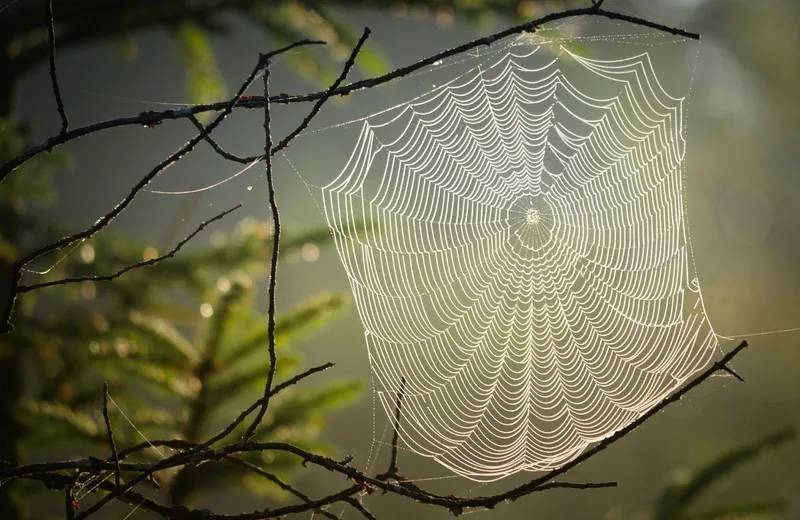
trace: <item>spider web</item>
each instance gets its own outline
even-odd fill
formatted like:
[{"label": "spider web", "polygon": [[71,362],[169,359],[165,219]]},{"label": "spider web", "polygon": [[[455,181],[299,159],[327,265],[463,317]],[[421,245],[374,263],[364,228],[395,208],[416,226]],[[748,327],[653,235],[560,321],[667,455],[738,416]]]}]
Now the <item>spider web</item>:
[{"label": "spider web", "polygon": [[627,426],[708,362],[718,343],[704,310],[689,243],[684,196],[684,98],[672,97],[663,87],[646,45],[629,41],[613,50],[611,59],[598,59],[558,39],[533,36],[514,39],[499,51],[469,57],[466,71],[412,100],[348,124],[359,130],[350,157],[334,180],[315,188],[349,281],[365,335],[378,400],[391,418],[399,388],[404,388],[400,439],[414,452],[432,458],[459,475],[488,482],[521,471],[549,470],[570,461],[589,445]]}]

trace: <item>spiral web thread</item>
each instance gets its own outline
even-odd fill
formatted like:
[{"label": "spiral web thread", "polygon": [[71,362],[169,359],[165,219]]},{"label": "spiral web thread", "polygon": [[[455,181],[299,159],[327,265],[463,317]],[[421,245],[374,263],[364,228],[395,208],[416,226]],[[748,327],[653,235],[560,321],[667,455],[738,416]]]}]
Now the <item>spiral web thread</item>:
[{"label": "spiral web thread", "polygon": [[683,189],[683,98],[670,97],[659,82],[648,52],[606,61],[584,57],[558,45],[555,49],[519,41],[491,60],[405,104],[364,119],[350,159],[335,180],[321,188],[322,206],[350,282],[363,326],[379,401],[391,418],[401,379],[405,379],[400,439],[413,451],[432,458],[459,475],[478,481],[492,481],[520,471],[546,470],[565,464],[589,445],[626,426],[708,362],[718,342],[704,311],[687,235]]}]

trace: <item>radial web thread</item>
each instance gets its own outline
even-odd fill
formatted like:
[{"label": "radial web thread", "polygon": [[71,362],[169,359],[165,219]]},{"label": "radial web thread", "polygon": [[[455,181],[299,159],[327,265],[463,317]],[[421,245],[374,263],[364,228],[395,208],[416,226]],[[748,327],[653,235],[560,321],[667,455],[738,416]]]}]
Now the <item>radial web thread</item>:
[{"label": "radial web thread", "polygon": [[322,206],[352,288],[364,330],[379,401],[391,418],[401,379],[405,380],[400,438],[407,447],[474,481],[494,480],[521,471],[540,471],[563,465],[591,444],[626,426],[708,362],[718,344],[703,307],[687,234],[683,188],[684,98],[671,97],[661,85],[648,52],[639,51],[609,61],[586,57],[570,50],[526,43],[513,45],[455,79],[397,107],[360,120],[360,133],[348,162],[335,179],[320,189]]}]

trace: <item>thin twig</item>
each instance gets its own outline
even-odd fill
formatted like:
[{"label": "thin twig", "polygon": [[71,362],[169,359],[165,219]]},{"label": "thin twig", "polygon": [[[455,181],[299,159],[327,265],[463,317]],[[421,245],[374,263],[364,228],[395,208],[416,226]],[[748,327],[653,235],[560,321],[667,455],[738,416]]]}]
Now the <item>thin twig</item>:
[{"label": "thin twig", "polygon": [[174,439],[170,440],[148,440],[128,448],[119,451],[118,455],[120,460],[124,460],[128,456],[132,454],[149,448],[166,447],[176,450],[183,450],[195,448],[198,444],[181,439]]},{"label": "thin twig", "polygon": [[[208,135],[232,112],[233,108],[261,71],[265,60],[301,45],[319,44],[324,42],[306,40],[285,46],[262,56],[247,78],[242,84],[234,97],[228,103],[224,111],[220,114],[201,132],[180,149],[160,164],[135,186],[129,195],[110,212],[89,229],[66,238],[56,243],[49,250],[56,249],[70,243],[80,238],[87,238],[106,225],[117,215],[126,208],[138,193],[142,189],[162,170],[169,166],[189,152]],[[117,488],[111,493],[80,514],[77,519],[86,518],[100,509],[109,502],[121,495],[135,484],[147,478],[159,469],[159,465],[165,463],[168,458],[154,465],[151,471],[140,474],[123,487]],[[43,248],[28,256],[24,260],[29,261],[48,251]]]},{"label": "thin twig", "polygon": [[[213,150],[225,159],[230,161],[248,165],[256,161],[264,160],[264,155],[259,155],[247,157],[240,157],[226,151],[215,141],[211,135],[207,135],[205,141],[211,146]],[[200,131],[204,130],[203,124],[199,121],[195,115],[191,114],[188,117],[194,126]]]},{"label": "thin twig", "polygon": [[[276,322],[275,318],[276,306],[276,289],[281,227],[279,211],[277,204],[272,168],[272,157],[270,152],[272,145],[270,103],[266,103],[264,108],[265,160],[265,172],[268,188],[268,195],[273,224],[270,271],[268,290],[268,343],[269,367],[266,382],[264,388],[263,401],[255,418],[246,431],[243,439],[248,440],[254,435],[262,420],[268,408],[277,362],[275,339]],[[271,71],[269,60],[262,57],[264,69],[263,82],[264,98],[269,100],[269,79]]]},{"label": "thin twig", "polygon": [[399,469],[397,465],[398,449],[402,403],[402,399],[405,392],[405,377],[401,377],[401,384],[397,394],[395,409],[394,434],[393,434],[391,444],[391,454],[389,466],[386,472],[375,477],[382,480],[390,478],[399,478],[397,476]]},{"label": "thin twig", "polygon": [[[161,162],[139,181],[131,190],[128,195],[109,212],[99,219],[91,226],[84,230],[37,249],[17,262],[21,267],[45,254],[62,248],[74,243],[79,240],[88,238],[105,227],[117,216],[125,210],[139,193],[143,189],[164,170],[168,168],[194,149],[199,142],[216,129],[231,112],[238,101],[253,82],[260,71],[261,60],[258,65],[254,68],[240,87],[237,93],[226,105],[222,112],[202,131],[166,159]],[[315,44],[320,42],[305,40],[305,41],[290,45],[270,55],[280,52],[284,52],[301,44]]]},{"label": "thin twig", "polygon": [[[264,107],[265,157],[266,165],[265,169],[268,187],[269,202],[273,221],[272,253],[270,269],[270,277],[268,289],[268,345],[270,364],[264,390],[264,399],[257,415],[246,431],[243,439],[248,440],[254,435],[262,420],[268,408],[270,395],[277,363],[275,339],[275,292],[277,277],[280,235],[281,229],[272,169],[272,155],[288,146],[309,124],[347,76],[353,65],[364,43],[369,36],[370,30],[366,28],[352,51],[339,76],[313,107],[303,121],[274,148],[272,138],[270,124],[270,102],[265,103]],[[265,70],[263,79],[264,87],[264,99],[270,100],[269,85],[270,65],[268,60],[264,62]]]},{"label": "thin twig", "polygon": [[683,396],[719,371],[724,370],[736,355],[749,345],[746,341],[742,341],[739,345],[726,354],[705,371],[692,379],[686,384],[651,408],[632,423],[608,437],[570,462],[530,482],[504,494],[503,499],[512,499],[520,496],[530,489],[542,486],[547,482],[563,474],[602,451],[615,442],[626,436],[669,405],[680,400]]},{"label": "thin twig", "polygon": [[[309,496],[285,482],[275,475],[264,470],[253,464],[234,456],[227,456],[225,460],[244,468],[272,482],[285,491],[306,502],[311,502],[312,500]],[[339,520],[336,516],[325,510],[317,512],[332,520]]]},{"label": "thin twig", "polygon": [[110,275],[103,275],[85,276],[68,278],[52,281],[29,285],[20,285],[17,289],[17,294],[23,294],[35,290],[47,287],[87,281],[111,281],[132,270],[147,266],[151,266],[170,258],[174,257],[176,253],[206,227],[211,224],[223,218],[234,211],[242,207],[241,203],[203,222],[190,234],[182,240],[171,250],[167,253],[156,258],[129,265]]},{"label": "thin twig", "polygon": [[[325,92],[323,96],[319,98],[311,110],[301,123],[275,147],[270,149],[272,155],[284,149],[305,129],[318,113],[324,104],[334,93],[345,79],[352,68],[358,55],[371,32],[369,28],[365,28],[362,35],[353,49],[340,74]],[[265,93],[264,98],[269,100],[269,95]]]},{"label": "thin twig", "polygon": [[[141,473],[126,483],[121,488],[117,488],[81,514],[76,520],[80,520],[93,514],[110,501],[118,498],[139,483],[144,481],[158,471],[170,467],[174,467],[186,464],[190,461],[203,462],[199,459],[191,459],[198,453],[230,434],[251,413],[261,404],[261,399],[245,410],[223,430],[205,442],[184,453],[179,453],[150,466],[140,469]],[[273,396],[288,387],[294,385],[309,376],[323,371],[333,366],[331,362],[311,368],[275,387],[272,394]],[[12,468],[0,472],[0,480],[4,479],[7,472],[18,473],[23,468]],[[217,459],[227,453],[218,453],[216,449],[208,459]],[[240,449],[230,450],[230,453],[237,453],[243,451]],[[66,465],[58,469],[66,469],[74,466]],[[89,467],[96,467],[96,463],[90,460],[94,465]],[[123,469],[127,466],[123,464]],[[8,476],[18,476],[13,474]]]},{"label": "thin twig", "polygon": [[[247,408],[240,413],[239,416],[230,423],[222,430],[202,444],[198,446],[198,449],[203,449],[214,444],[229,435],[254,411],[263,404],[264,398],[261,397]],[[335,365],[331,361],[324,364],[313,367],[301,373],[278,385],[272,390],[271,395],[276,395],[285,389],[298,383],[302,380],[312,375],[327,370]]]},{"label": "thin twig", "polygon": [[353,497],[349,497],[343,500],[349,504],[358,511],[368,520],[377,520],[377,518],[368,510],[366,508],[359,500]]},{"label": "thin twig", "polygon": [[[21,277],[20,271],[26,265],[37,258],[50,252],[58,250],[83,239],[87,239],[110,224],[115,218],[127,208],[144,188],[163,171],[192,151],[205,137],[213,132],[232,111],[236,104],[255,79],[262,67],[260,59],[234,97],[228,102],[223,110],[207,127],[178,150],[161,162],[139,181],[131,190],[128,195],[111,210],[99,219],[90,227],[44,246],[13,262],[12,289],[8,304],[0,318],[0,333],[5,333],[11,331],[10,317],[13,310],[18,284]],[[300,45],[308,45],[325,43],[318,41],[304,40],[286,46],[270,53],[266,56],[273,56],[292,49]]]},{"label": "thin twig", "polygon": [[[343,490],[329,495],[320,499],[301,504],[297,504],[273,509],[267,508],[246,513],[234,514],[215,514],[205,510],[189,508],[181,505],[169,506],[163,505],[134,491],[128,491],[125,497],[115,496],[114,498],[125,503],[131,503],[169,519],[236,520],[259,520],[284,517],[284,516],[312,511],[316,512],[324,510],[322,508],[338,502],[345,501],[360,490],[359,486],[351,486]],[[35,475],[28,478],[44,483],[49,489],[65,489],[70,483],[71,477],[55,473]],[[110,493],[105,497],[111,496],[114,491],[113,483],[101,482],[97,487]],[[86,512],[75,518],[86,518]]]},{"label": "thin twig", "polygon": [[[698,34],[656,23],[642,18],[599,9],[593,5],[589,7],[573,9],[550,14],[447,50],[408,66],[397,69],[389,73],[349,84],[336,89],[330,96],[346,96],[358,90],[372,88],[407,75],[441,60],[484,46],[490,45],[496,41],[517,34],[527,32],[544,24],[572,17],[587,16],[600,16],[611,19],[616,19],[694,40],[701,39]],[[0,167],[0,182],[23,163],[42,152],[69,141],[100,131],[120,126],[135,125],[151,127],[157,125],[165,120],[181,119],[204,112],[224,110],[228,102],[221,102],[158,112],[152,111],[144,112],[136,116],[110,120],[79,128],[52,138],[31,148]],[[278,94],[267,100],[271,103],[291,103],[317,101],[327,95],[327,90],[301,95]],[[237,108],[262,109],[267,101],[257,95],[236,103]]]},{"label": "thin twig", "polygon": [[121,485],[121,472],[120,461],[115,440],[108,410],[109,393],[108,388],[108,383],[104,381],[103,415],[107,432],[108,443],[112,454],[112,460],[115,464],[114,474],[115,476],[115,484],[118,489]]},{"label": "thin twig", "polygon": [[744,383],[745,381],[742,377],[729,366],[727,365],[726,365],[722,367],[722,370],[729,374],[741,382]]},{"label": "thin twig", "polygon": [[76,484],[81,474],[78,470],[65,490],[65,512],[67,520],[74,520],[75,512],[79,505],[73,493]]},{"label": "thin twig", "polygon": [[53,14],[53,0],[45,0],[48,17],[48,27],[49,49],[48,55],[49,61],[49,72],[52,84],[52,88],[61,120],[61,129],[60,134],[65,134],[69,128],[69,124],[61,94],[57,76],[55,57],[56,50],[55,41],[54,12]]}]

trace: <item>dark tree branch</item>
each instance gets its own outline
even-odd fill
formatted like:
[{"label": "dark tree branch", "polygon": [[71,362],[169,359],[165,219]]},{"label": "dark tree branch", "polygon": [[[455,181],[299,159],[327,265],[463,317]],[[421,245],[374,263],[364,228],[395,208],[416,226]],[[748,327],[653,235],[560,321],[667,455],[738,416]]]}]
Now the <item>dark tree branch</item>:
[{"label": "dark tree branch", "polygon": [[23,294],[35,290],[58,285],[64,285],[72,283],[78,283],[86,281],[111,281],[119,277],[132,270],[147,266],[151,266],[173,257],[190,241],[198,234],[209,225],[223,218],[234,211],[242,207],[242,203],[237,205],[221,213],[210,219],[203,222],[190,234],[182,240],[171,250],[167,253],[156,258],[129,265],[110,275],[99,275],[75,277],[28,285],[20,285],[17,289],[17,294]]},{"label": "dark tree branch", "polygon": [[395,409],[395,413],[394,430],[391,443],[391,453],[389,466],[386,472],[375,477],[381,480],[386,480],[390,478],[394,478],[400,480],[405,480],[398,477],[399,469],[397,465],[398,449],[402,403],[402,399],[405,392],[405,377],[402,377],[400,387],[397,394]]},{"label": "dark tree branch", "polygon": [[[349,465],[312,453],[290,444],[277,442],[245,443],[241,442],[213,450],[191,451],[177,454],[156,464],[140,463],[133,464],[121,463],[122,471],[141,471],[138,476],[122,486],[123,493],[157,470],[215,460],[240,453],[256,451],[281,451],[294,454],[304,461],[346,476],[360,484],[355,488],[360,489],[365,484],[424,503],[440,506],[459,513],[468,508],[485,508],[490,509],[507,500],[514,500],[526,495],[551,489],[588,489],[614,487],[617,482],[577,483],[553,481],[558,477],[604,450],[610,445],[626,436],[668,406],[680,400],[683,396],[719,371],[724,371],[724,367],[748,345],[744,341],[734,349],[629,425],[596,445],[571,462],[523,485],[500,494],[481,497],[463,497],[443,496],[423,490],[416,486],[412,488],[371,477]],[[110,462],[93,459],[35,464],[18,467],[7,467],[0,472],[0,480],[16,477],[32,478],[57,471],[77,469],[83,471],[113,470],[115,466]],[[121,492],[113,491],[104,498],[112,499],[121,496]]]},{"label": "dark tree branch", "polygon": [[[268,341],[269,367],[261,405],[254,419],[245,432],[243,439],[247,441],[254,435],[268,409],[277,362],[275,339],[276,288],[280,241],[281,225],[274,184],[272,168],[272,157],[271,152],[272,145],[270,102],[264,104],[264,121],[263,125],[265,136],[265,172],[268,188],[268,195],[273,224],[270,270],[268,290]],[[263,83],[264,98],[269,100],[269,79],[271,71],[269,59],[262,56],[262,64],[264,68]]]},{"label": "dark tree branch", "polygon": [[[240,157],[226,151],[214,140],[210,134],[206,136],[206,141],[218,155],[227,160],[238,163],[248,165],[256,161],[263,160],[265,156],[261,155],[246,157]],[[188,117],[194,126],[201,132],[205,130],[204,127],[194,114],[190,114]]]},{"label": "dark tree branch", "polygon": [[[225,460],[244,468],[272,482],[285,491],[293,495],[307,503],[313,501],[310,497],[282,480],[275,475],[265,471],[257,466],[234,456],[227,456]],[[317,512],[332,520],[338,520],[338,517],[325,510]]]},{"label": "dark tree branch", "polygon": [[[196,445],[182,440],[148,441],[120,452],[120,458],[153,446],[167,446],[174,449],[187,449],[153,465],[133,466],[129,464],[120,463],[122,471],[141,471],[140,475],[119,487],[110,489],[111,493],[96,503],[91,511],[87,510],[78,518],[85,518],[96,512],[111,500],[120,499],[124,493],[127,497],[138,499],[130,490],[137,484],[146,480],[157,471],[171,467],[178,467],[192,462],[197,463],[206,460],[216,460],[226,455],[247,451],[241,443],[226,452],[216,450],[206,453],[207,459],[197,457],[198,453],[226,437],[254,411],[262,402],[263,397],[245,410],[233,421],[220,432],[202,444]],[[82,468],[87,471],[94,472],[104,469],[113,470],[109,463],[95,459],[88,459],[81,461],[73,461],[57,463],[50,463],[49,467],[41,464],[37,464],[21,467],[0,464],[0,482],[8,478],[33,476],[37,477],[50,472],[74,468]],[[310,376],[333,367],[333,363],[327,363],[314,367],[292,377],[274,388],[271,395],[275,395]],[[159,513],[159,504],[148,501],[142,501],[143,507]]]},{"label": "dark tree branch", "polygon": [[103,415],[107,432],[108,443],[112,454],[112,461],[115,465],[114,471],[115,479],[115,484],[117,488],[121,486],[121,472],[120,461],[115,440],[108,410],[109,393],[108,390],[108,383],[104,382]]},{"label": "dark tree branch", "polygon": [[65,512],[67,520],[74,520],[75,512],[78,507],[78,504],[73,494],[74,488],[80,476],[80,472],[76,472],[75,476],[66,488],[65,491]]},{"label": "dark tree branch", "polygon": [[48,54],[49,64],[49,72],[51,80],[53,93],[57,104],[57,108],[61,119],[61,129],[60,133],[63,134],[67,132],[69,128],[69,124],[62,98],[58,81],[55,58],[56,49],[55,42],[55,34],[53,4],[53,0],[45,0],[48,17],[48,30],[49,50]]},{"label": "dark tree branch", "polygon": [[527,490],[535,488],[563,474],[602,451],[615,442],[626,436],[668,406],[680,400],[683,396],[719,371],[724,371],[733,358],[749,345],[746,341],[742,341],[739,345],[726,354],[722,358],[672,394],[647,411],[634,422],[605,439],[572,461],[557,469],[551,471],[543,476],[533,480],[526,484],[504,494],[503,499],[512,499],[524,495]]},{"label": "dark tree branch", "polygon": [[[691,39],[699,39],[700,35],[637,17],[600,9],[594,6],[573,9],[550,14],[496,33],[447,50],[430,57],[380,76],[355,82],[338,88],[329,95],[324,91],[300,95],[280,94],[269,98],[270,103],[290,103],[316,101],[327,96],[344,96],[361,89],[372,88],[407,75],[432,64],[436,61],[454,56],[482,46],[488,46],[501,39],[529,31],[547,23],[572,17],[587,16],[599,16],[611,19],[620,20]],[[229,102],[223,102],[160,112],[144,112],[136,116],[105,121],[73,130],[51,138],[44,142],[31,148],[0,167],[0,182],[23,163],[42,152],[69,141],[100,131],[122,126],[135,125],[153,127],[165,120],[186,118],[204,112],[225,110]],[[258,96],[253,96],[234,104],[236,107],[251,108],[263,108],[266,101]]]},{"label": "dark tree branch", "polygon": [[[260,408],[257,415],[245,433],[244,439],[248,440],[253,436],[264,417],[268,407],[277,360],[275,352],[275,292],[279,252],[280,229],[280,220],[272,172],[272,154],[287,147],[310,123],[344,80],[355,62],[357,56],[370,33],[370,29],[366,28],[352,51],[339,76],[321,98],[315,104],[309,113],[297,127],[294,131],[290,132],[274,149],[270,125],[270,104],[268,100],[264,106],[265,122],[264,120],[266,174],[270,206],[273,220],[272,254],[270,268],[270,278],[268,290],[268,343],[270,364],[264,391],[263,403]],[[268,80],[270,72],[269,61],[265,59],[264,88],[264,99],[270,100]]]},{"label": "dark tree branch", "polygon": [[157,447],[167,447],[174,450],[187,450],[195,448],[198,444],[181,439],[175,439],[171,440],[161,440],[145,441],[141,443],[120,451],[118,455],[120,460],[123,460],[130,455],[137,453],[146,449]]},{"label": "dark tree branch", "polygon": [[[197,448],[199,450],[210,446],[228,436],[254,411],[264,404],[264,398],[262,397],[246,409],[242,411],[236,419],[229,424],[222,430]],[[273,389],[270,395],[272,396],[276,395],[287,388],[296,384],[307,377],[326,370],[334,366],[330,361],[325,364],[313,367],[299,374],[280,384]]]},{"label": "dark tree branch", "polygon": [[[286,148],[308,125],[316,116],[327,101],[337,90],[345,79],[352,68],[361,49],[371,32],[369,28],[365,28],[360,38],[352,51],[339,76],[316,102],[310,112],[296,128],[295,130],[288,135],[276,146],[268,150],[272,155]],[[269,99],[269,96],[265,93],[264,99]]]},{"label": "dark tree branch", "polygon": [[370,511],[365,508],[363,504],[353,497],[349,497],[344,500],[358,511],[368,520],[378,520]]},{"label": "dark tree branch", "polygon": [[[261,69],[261,59],[253,69],[247,79],[243,82],[235,96],[226,103],[225,107],[206,128],[166,159],[161,162],[146,175],[130,190],[129,194],[110,211],[100,218],[90,227],[44,246],[13,263],[12,288],[8,297],[8,303],[0,319],[0,333],[6,333],[12,330],[10,320],[21,275],[21,269],[34,260],[46,254],[70,245],[80,240],[87,239],[107,226],[130,205],[142,190],[163,171],[192,151],[208,135],[215,130],[230,113],[246,91],[256,78]],[[288,51],[299,46],[321,44],[325,42],[305,40],[287,45],[265,56],[271,57]]]},{"label": "dark tree branch", "polygon": [[[351,486],[341,491],[311,502],[272,509],[266,508],[248,513],[232,514],[214,514],[207,510],[191,509],[181,505],[173,506],[165,506],[134,491],[128,491],[124,498],[117,495],[116,499],[126,504],[134,504],[168,519],[195,520],[262,520],[282,517],[293,514],[323,511],[323,508],[332,504],[345,501],[360,490],[359,486]],[[73,479],[68,476],[55,473],[30,476],[29,479],[41,482],[50,489],[61,490],[67,489]],[[97,484],[97,488],[112,494],[115,488],[112,483],[103,481]],[[85,512],[76,518],[86,518]]]},{"label": "dark tree branch", "polygon": [[738,380],[743,383],[746,381],[728,365],[724,365],[721,369],[722,370],[729,374]]},{"label": "dark tree branch", "polygon": [[[236,104],[256,78],[260,70],[260,61],[240,87],[236,95],[228,102],[223,110],[204,130],[194,137],[178,150],[161,162],[139,181],[131,190],[127,196],[89,228],[42,247],[17,261],[18,265],[22,267],[43,255],[70,245],[79,240],[91,237],[97,232],[107,226],[112,220],[126,209],[139,193],[143,189],[157,176],[193,150],[199,142],[216,129],[231,112]],[[287,46],[269,55],[273,56],[301,45],[319,44],[323,42],[305,40]]]}]

